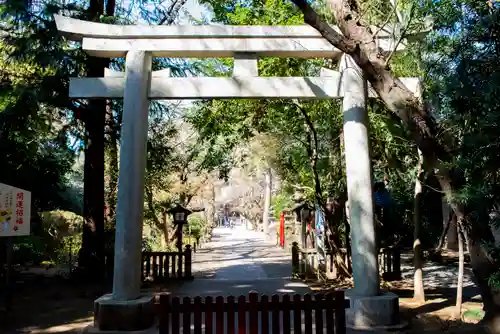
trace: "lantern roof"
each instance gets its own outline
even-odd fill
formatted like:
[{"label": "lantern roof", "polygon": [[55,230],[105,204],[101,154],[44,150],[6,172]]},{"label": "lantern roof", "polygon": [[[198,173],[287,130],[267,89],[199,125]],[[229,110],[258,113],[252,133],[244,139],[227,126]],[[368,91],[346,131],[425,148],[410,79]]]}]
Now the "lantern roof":
[{"label": "lantern roof", "polygon": [[171,208],[166,212],[170,213],[174,213],[172,214],[179,213],[186,213],[188,215],[192,213],[192,211],[184,207],[179,204],[177,204],[173,207]]},{"label": "lantern roof", "polygon": [[304,208],[312,209],[310,205],[306,202],[300,202],[296,204],[291,208],[292,211],[296,211],[301,209]]}]

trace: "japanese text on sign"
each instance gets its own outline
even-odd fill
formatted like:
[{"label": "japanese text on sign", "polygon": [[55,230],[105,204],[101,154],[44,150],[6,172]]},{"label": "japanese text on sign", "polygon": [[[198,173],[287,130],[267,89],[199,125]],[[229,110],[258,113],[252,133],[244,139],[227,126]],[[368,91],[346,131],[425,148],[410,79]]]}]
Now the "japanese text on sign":
[{"label": "japanese text on sign", "polygon": [[30,215],[31,193],[24,190],[0,183],[0,237],[5,236],[14,236],[29,235],[30,231]]}]

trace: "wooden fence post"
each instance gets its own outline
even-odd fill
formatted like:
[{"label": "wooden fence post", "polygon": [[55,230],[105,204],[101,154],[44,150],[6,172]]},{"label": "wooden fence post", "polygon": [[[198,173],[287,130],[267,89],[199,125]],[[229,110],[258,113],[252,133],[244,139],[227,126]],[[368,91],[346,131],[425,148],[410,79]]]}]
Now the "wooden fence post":
[{"label": "wooden fence post", "polygon": [[162,294],[160,295],[159,320],[159,334],[169,334],[169,329],[170,325],[169,322],[170,316],[169,312],[170,304],[170,295],[168,294]]},{"label": "wooden fence post", "polygon": [[394,270],[394,279],[397,280],[401,280],[402,276],[401,271],[401,253],[400,249],[396,247],[396,248],[393,249],[393,254],[394,258],[393,262]]},{"label": "wooden fence post", "polygon": [[177,278],[180,279],[184,278],[185,276],[184,272],[183,271],[183,260],[185,252],[182,251],[182,248],[180,248],[179,250],[178,248],[177,269]]},{"label": "wooden fence post", "polygon": [[335,334],[346,334],[346,312],[345,295],[344,291],[340,290],[334,292],[334,297],[335,299],[334,304],[335,304],[334,308],[335,316],[334,320],[335,324]]},{"label": "wooden fence post", "polygon": [[299,256],[299,247],[297,242],[295,240],[292,244],[292,276],[299,276],[300,273],[299,270],[300,261]]},{"label": "wooden fence post", "polygon": [[186,245],[185,254],[185,271],[184,276],[185,274],[185,279],[192,279],[192,254],[191,245]]}]

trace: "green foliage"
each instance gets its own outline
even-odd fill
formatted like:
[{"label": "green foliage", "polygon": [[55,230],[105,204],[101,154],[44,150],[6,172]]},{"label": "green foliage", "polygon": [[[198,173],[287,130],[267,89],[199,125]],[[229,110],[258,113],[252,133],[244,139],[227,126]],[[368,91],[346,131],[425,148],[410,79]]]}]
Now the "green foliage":
[{"label": "green foliage", "polygon": [[[253,141],[260,142],[261,149],[257,154],[278,174],[282,188],[276,204],[280,208],[281,196],[288,199],[297,190],[301,191],[309,201],[316,202],[314,172],[311,166],[311,147],[317,146],[316,172],[319,178],[323,198],[341,196],[346,189],[342,141],[342,117],[340,101],[299,101],[279,100],[257,101],[253,100],[221,101],[210,100],[199,103],[190,111],[189,120],[200,133],[200,139],[209,146],[207,165],[240,165],[243,161],[235,161],[229,153]],[[373,101],[369,106],[372,152],[372,157],[376,179],[381,180],[385,174],[390,178],[392,192],[396,205],[394,209],[395,220],[400,224],[394,232],[410,243],[412,232],[413,185],[415,180],[416,152],[414,144],[408,137],[408,131],[399,120],[390,115],[382,104]],[[212,0],[207,2],[214,8],[215,21],[227,24],[240,25],[263,24],[286,25],[303,23],[302,15],[287,1],[255,1],[236,4],[225,1]],[[317,76],[321,67],[336,68],[336,61],[320,59],[261,58],[258,63],[260,76]],[[406,52],[393,56],[391,64],[397,74],[403,76],[414,76],[421,73],[421,66],[417,60],[418,50],[411,46]],[[224,59],[218,62],[219,75],[230,75],[232,62]],[[317,7],[321,13],[329,12],[318,2]],[[317,142],[315,144],[312,131],[316,133]],[[368,8],[384,13],[380,8]],[[275,208],[275,214],[279,215],[280,209]]]},{"label": "green foliage", "polygon": [[72,212],[56,210],[57,211],[43,212],[41,215],[41,222],[43,229],[44,244],[46,245],[45,254],[46,258],[58,263],[68,262],[71,258],[74,262],[77,257],[77,253],[81,246],[81,232],[84,218]]},{"label": "green foliage", "polygon": [[73,159],[73,153],[68,146],[68,137],[64,130],[66,121],[63,116],[61,111],[50,107],[43,102],[50,93],[44,88],[52,76],[57,72],[51,66],[43,67],[39,65],[32,59],[22,61],[10,56],[15,49],[0,40],[0,150],[3,154],[3,162],[0,166],[0,181],[32,192],[34,211],[50,209],[56,207],[69,207],[73,205],[64,198],[64,193],[68,191],[67,175],[70,170]]},{"label": "green foliage", "polygon": [[272,197],[271,205],[274,213],[274,218],[278,221],[279,221],[280,215],[284,210],[289,209],[295,204],[289,194],[282,192]]},{"label": "green foliage", "polygon": [[31,222],[33,235],[16,239],[14,246],[14,263],[21,264],[31,263],[38,264],[44,261],[48,261],[52,263],[67,263],[76,261],[78,251],[81,246],[81,232],[83,217],[68,211],[55,210],[41,213],[40,217]]},{"label": "green foliage", "polygon": [[[434,17],[436,30],[428,38],[428,48],[426,52],[426,84],[428,97],[436,108],[436,115],[441,121],[441,131],[445,134],[450,133],[455,138],[447,138],[454,149],[454,157],[453,166],[462,176],[460,193],[455,194],[454,200],[466,206],[469,219],[476,233],[480,231],[487,231],[494,222],[490,215],[495,213],[500,200],[499,173],[500,162],[496,149],[500,143],[498,139],[500,94],[500,69],[499,56],[500,10],[498,4],[465,0],[441,0],[438,6],[431,2],[427,3],[426,11]],[[492,245],[492,234],[481,232],[486,244]],[[496,261],[496,268],[500,268],[500,252],[492,252]],[[491,277],[490,283],[498,286],[498,273]]]},{"label": "green foliage", "polygon": [[201,214],[195,214],[197,213],[190,215],[188,218],[188,225],[190,226],[186,226],[187,229],[191,231],[191,236],[196,239],[201,237],[206,231],[207,225],[207,223],[204,218]]}]

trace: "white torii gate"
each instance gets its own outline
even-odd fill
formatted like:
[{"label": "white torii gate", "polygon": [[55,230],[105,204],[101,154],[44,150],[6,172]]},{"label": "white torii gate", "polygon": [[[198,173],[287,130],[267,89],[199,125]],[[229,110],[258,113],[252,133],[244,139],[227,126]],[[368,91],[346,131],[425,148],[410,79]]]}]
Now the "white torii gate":
[{"label": "white torii gate", "polygon": [[[69,39],[82,42],[82,47],[89,55],[108,58],[115,57],[126,58],[125,72],[107,71],[104,78],[70,78],[70,98],[106,99],[124,98],[116,226],[113,292],[96,300],[95,323],[101,329],[144,329],[152,324],[152,297],[141,295],[141,251],[143,206],[149,100],[222,98],[220,99],[324,99],[343,98],[345,156],[352,241],[352,253],[354,288],[348,292],[351,302],[348,318],[349,325],[355,328],[396,325],[398,309],[397,295],[380,292],[378,266],[375,239],[371,164],[368,136],[366,103],[367,97],[377,97],[352,59],[335,48],[310,26],[170,26],[110,25],[83,21],[54,15],[58,30]],[[231,57],[235,59],[232,77],[196,77],[172,78],[169,71],[151,71],[152,57],[193,57],[200,58]],[[340,58],[340,72],[322,68],[320,77],[259,77],[257,63],[259,57]],[[383,30],[377,39],[378,46],[385,52],[391,52],[395,45],[390,33]],[[416,78],[401,78],[402,82],[418,95],[420,81]],[[109,319],[123,313],[118,322]]]}]

